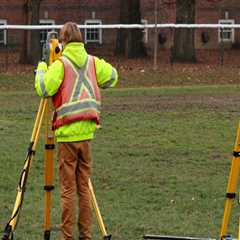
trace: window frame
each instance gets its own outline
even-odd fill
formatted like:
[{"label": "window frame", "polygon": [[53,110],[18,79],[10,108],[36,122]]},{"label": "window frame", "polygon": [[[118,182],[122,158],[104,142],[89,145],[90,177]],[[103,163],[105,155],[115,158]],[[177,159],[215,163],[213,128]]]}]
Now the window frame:
[{"label": "window frame", "polygon": [[[99,39],[87,39],[88,31],[89,30],[93,30],[90,28],[85,28],[84,35],[84,41],[86,44],[89,43],[97,43],[102,44],[102,30],[101,28],[97,29],[99,32],[98,31]],[[84,25],[88,25],[88,23],[90,23],[89,25],[102,25],[102,20],[96,19],[87,19],[86,21],[85,19]],[[95,29],[97,28],[92,28]]]},{"label": "window frame", "polygon": [[[219,29],[218,32],[218,39],[219,43],[223,42],[226,43],[230,43],[228,42],[234,43],[235,39],[235,29],[233,28],[228,28],[230,29],[222,28],[224,29]],[[233,19],[220,19],[218,22],[218,24],[234,24],[235,22],[235,20]],[[231,33],[231,37],[229,38],[221,38],[221,32],[226,33]]]},{"label": "window frame", "polygon": [[[55,20],[51,19],[40,19],[39,22],[40,25],[55,25]],[[41,37],[41,32],[45,31],[46,32],[54,31],[56,29],[52,28],[54,29],[42,30],[41,28],[40,33],[40,44],[43,45],[46,41],[48,39],[42,40]]]},{"label": "window frame", "polygon": [[[146,44],[148,43],[148,38],[149,40],[148,35],[149,35],[148,32],[148,28],[143,28],[142,30],[143,36],[142,40],[143,38],[143,43]],[[148,24],[148,20],[144,19],[141,19],[141,24],[146,25]]]},{"label": "window frame", "polygon": [[[7,45],[7,30],[2,30],[3,32],[3,40],[0,39],[0,45]],[[3,25],[7,25],[7,20],[5,19],[0,19],[0,24]]]}]

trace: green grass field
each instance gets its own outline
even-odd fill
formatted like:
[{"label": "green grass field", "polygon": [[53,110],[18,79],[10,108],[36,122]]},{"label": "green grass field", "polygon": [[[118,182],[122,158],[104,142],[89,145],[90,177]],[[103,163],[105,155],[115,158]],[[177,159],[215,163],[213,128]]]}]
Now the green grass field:
[{"label": "green grass field", "polygon": [[[109,232],[113,235],[112,240],[143,239],[143,234],[161,234],[203,237],[219,237],[224,207],[225,195],[231,159],[231,154],[234,145],[239,118],[240,87],[236,85],[202,85],[174,87],[140,87],[130,84],[131,88],[124,87],[103,91],[102,128],[96,132],[96,136],[93,142],[93,156],[94,160],[92,180],[100,209]],[[32,76],[18,76],[0,75],[0,225],[3,229],[11,214],[15,199],[16,189],[30,138],[39,101],[31,84]],[[28,181],[26,194],[15,239],[30,240],[43,239],[44,194],[43,141],[42,135],[32,166]],[[60,215],[57,170],[55,176],[55,190],[53,196],[52,221],[55,229],[60,223]],[[234,203],[229,230],[236,238],[239,213],[239,208]],[[102,239],[95,219],[94,226],[94,239]],[[54,230],[52,239],[58,239],[58,232]]]}]

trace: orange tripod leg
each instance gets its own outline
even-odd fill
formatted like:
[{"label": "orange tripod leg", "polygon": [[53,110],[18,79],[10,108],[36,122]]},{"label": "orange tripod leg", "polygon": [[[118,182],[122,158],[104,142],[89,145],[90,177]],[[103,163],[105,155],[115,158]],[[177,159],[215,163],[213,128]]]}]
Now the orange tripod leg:
[{"label": "orange tripod leg", "polygon": [[46,107],[45,116],[45,167],[45,184],[44,188],[45,192],[45,207],[44,228],[44,240],[50,240],[51,224],[51,217],[52,197],[52,191],[54,188],[53,184],[54,168],[54,134],[52,130],[51,129],[51,125],[49,122],[49,100]]},{"label": "orange tripod leg", "polygon": [[[45,192],[45,207],[44,228],[44,240],[49,240],[50,238],[51,226],[51,214],[52,198],[52,194],[51,192],[54,188],[53,184],[54,168],[54,133],[51,128],[50,117],[49,118],[50,108],[50,101],[48,100],[46,109],[45,114],[45,184],[44,188]],[[48,41],[50,51],[49,54],[49,58],[48,60],[50,65],[59,57],[61,56],[61,51],[58,47],[59,42],[57,41],[59,40],[54,37],[49,39],[49,43]]]}]

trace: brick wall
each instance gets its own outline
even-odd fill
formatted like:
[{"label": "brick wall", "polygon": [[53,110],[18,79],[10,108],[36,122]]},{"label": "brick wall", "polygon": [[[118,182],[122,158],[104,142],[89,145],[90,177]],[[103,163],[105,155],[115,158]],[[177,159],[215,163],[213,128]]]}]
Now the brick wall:
[{"label": "brick wall", "polygon": [[[101,20],[103,24],[112,24],[119,23],[119,16],[120,0],[83,0],[79,1],[73,0],[43,0],[41,5],[40,14],[40,19],[54,19],[56,24],[63,24],[68,21],[74,21],[83,25],[85,20],[94,18]],[[219,18],[225,18],[225,12],[228,12],[228,17],[235,20],[235,23],[240,23],[240,4],[239,0],[228,0],[216,1],[198,0],[196,3],[196,23],[218,23]],[[26,22],[24,4],[25,0],[1,0],[0,11],[0,19],[7,19],[8,24],[25,24]],[[112,55],[115,45],[117,30],[109,29],[103,29],[103,45],[90,44],[86,45],[89,51],[95,52],[97,51],[103,54]],[[196,48],[210,49],[219,47],[218,40],[218,30],[196,30],[195,44],[196,42]],[[160,5],[159,8],[158,23],[174,23],[176,18],[175,13],[175,4],[168,4],[166,5]],[[140,0],[141,4],[142,19],[146,20],[150,23],[154,23],[154,0]],[[10,30],[8,33],[8,42],[10,46],[18,48],[22,46],[24,37],[24,31]],[[165,33],[167,41],[164,45],[159,45],[159,49],[169,49],[173,44],[173,38],[174,30],[165,29],[165,30],[159,28],[158,33]],[[147,49],[150,54],[153,52],[154,38],[154,29],[148,29],[148,41],[146,44]],[[210,40],[207,44],[203,44],[201,37],[202,32],[208,32]],[[235,32],[236,45],[240,45],[240,32],[239,30]]]},{"label": "brick wall", "polygon": [[[24,24],[25,22],[24,9],[24,1],[22,0],[17,1],[15,0],[1,0],[0,9],[0,19],[4,19],[7,20],[7,24]],[[23,31],[11,30],[12,31],[8,31],[7,38],[8,43],[13,47],[20,46],[22,43],[23,35],[24,35]]]},{"label": "brick wall", "polygon": [[[196,18],[195,22],[201,24],[208,23],[212,23],[217,24],[220,19],[225,19],[225,13],[227,10],[230,19],[234,19],[236,23],[240,23],[240,18],[239,14],[240,10],[240,4],[239,0],[210,1],[204,0],[197,0],[196,3]],[[195,45],[196,49],[216,49],[220,47],[218,37],[219,33],[217,29],[201,29],[195,31]],[[176,23],[175,4],[169,4],[165,5],[161,4],[158,7],[158,23]],[[154,0],[141,0],[141,4],[142,18],[148,20],[148,23],[154,23]],[[167,41],[164,45],[159,45],[159,49],[169,49],[173,44],[174,30],[164,29],[159,29],[157,33],[165,33]],[[149,40],[146,46],[149,53],[153,53],[154,39],[155,34],[154,29],[148,31]],[[235,30],[235,44],[232,46],[240,46],[240,30]],[[206,31],[209,35],[209,41],[207,44],[203,44],[202,39],[202,33]],[[225,44],[225,47],[229,47],[232,44]]]},{"label": "brick wall", "polygon": [[[174,23],[176,22],[175,9],[175,4],[164,4],[160,3],[163,1],[159,1],[158,8],[158,23]],[[150,25],[155,23],[154,2],[154,0],[141,0],[141,7],[142,19],[146,19]],[[170,49],[173,43],[173,31],[168,29],[158,29],[158,34],[164,34],[166,37],[166,43],[163,45],[158,44],[159,50]],[[149,55],[153,55],[153,50],[155,35],[155,30],[153,29],[148,29],[148,42],[146,45],[147,51]]]},{"label": "brick wall", "polygon": [[[240,23],[239,10],[240,12],[240,2],[236,0],[233,0],[214,2],[203,0],[199,0],[198,3],[197,7],[198,11],[196,13],[196,22],[199,23],[217,23],[221,19],[226,19],[226,17],[229,19],[233,19],[236,23]],[[207,30],[202,29],[202,30],[197,31],[196,47],[199,48],[203,45],[202,44],[200,40],[201,38],[201,32],[205,31],[209,33],[209,35],[210,39],[208,44],[204,45],[204,48],[212,49],[221,47],[219,45],[219,40],[218,38],[219,32],[217,29]],[[239,30],[235,30],[235,44],[233,45],[238,45],[240,41],[240,32]],[[226,44],[226,47],[231,46],[231,44]]]},{"label": "brick wall", "polygon": [[[44,0],[41,6],[40,17],[42,19],[46,18],[54,19],[56,24],[63,24],[68,21],[73,21],[79,24],[84,24],[85,20],[92,19],[101,20],[103,24],[115,24],[119,22],[119,1],[111,0],[98,1],[92,0],[84,0],[80,1],[72,0],[68,1],[58,0],[54,0],[50,1]],[[102,54],[113,54],[114,47],[116,39],[116,29],[102,29],[102,44],[88,44],[87,47],[90,52],[96,52],[100,47]],[[83,35],[85,30],[81,30]]]}]

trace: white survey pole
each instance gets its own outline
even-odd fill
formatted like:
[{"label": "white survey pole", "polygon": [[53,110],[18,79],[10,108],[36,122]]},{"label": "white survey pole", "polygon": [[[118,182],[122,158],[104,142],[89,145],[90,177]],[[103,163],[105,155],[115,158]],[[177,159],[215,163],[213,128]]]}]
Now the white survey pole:
[{"label": "white survey pole", "polygon": [[156,70],[157,68],[157,60],[158,44],[158,30],[157,26],[158,16],[158,0],[155,0],[154,5],[154,14],[155,26],[154,30],[155,28],[154,35],[154,60],[153,69]]}]

